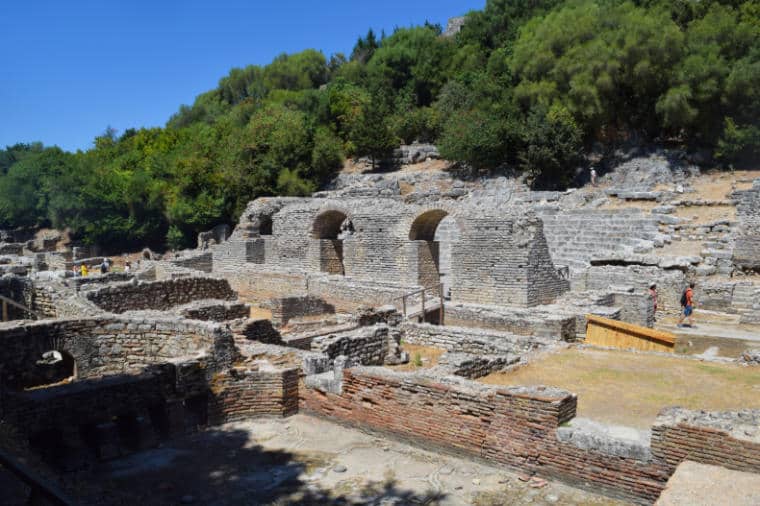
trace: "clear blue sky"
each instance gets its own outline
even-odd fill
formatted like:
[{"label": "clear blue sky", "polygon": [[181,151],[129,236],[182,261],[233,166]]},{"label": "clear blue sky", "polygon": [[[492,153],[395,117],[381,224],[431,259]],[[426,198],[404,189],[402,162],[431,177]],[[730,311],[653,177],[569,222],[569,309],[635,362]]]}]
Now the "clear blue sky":
[{"label": "clear blue sky", "polygon": [[90,148],[94,138],[110,126],[120,131],[130,127],[162,126],[181,104],[190,104],[199,93],[212,89],[231,67],[268,63],[280,52],[296,52],[306,48],[320,49],[328,56],[336,52],[349,53],[358,36],[371,27],[378,32],[430,21],[446,25],[447,18],[485,7],[485,0],[337,0],[333,1],[281,0],[266,1],[222,0],[96,0],[1,0],[0,5],[0,148],[19,142],[39,141],[71,150]]}]

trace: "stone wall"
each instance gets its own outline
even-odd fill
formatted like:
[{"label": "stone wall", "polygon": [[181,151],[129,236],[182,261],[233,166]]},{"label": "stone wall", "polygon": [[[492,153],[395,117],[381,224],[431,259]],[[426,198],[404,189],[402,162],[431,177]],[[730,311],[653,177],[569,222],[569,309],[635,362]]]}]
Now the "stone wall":
[{"label": "stone wall", "polygon": [[442,348],[450,352],[480,355],[492,355],[512,353],[517,355],[537,350],[551,343],[551,340],[486,330],[405,322],[402,326],[402,334],[404,342],[411,344],[432,347]]},{"label": "stone wall", "polygon": [[192,270],[205,272],[208,273],[212,272],[213,265],[212,252],[205,252],[207,253],[198,254],[176,259],[170,260],[170,263],[175,266]]},{"label": "stone wall", "polygon": [[654,327],[655,319],[654,303],[653,299],[648,292],[644,293],[630,292],[618,292],[614,293],[614,306],[620,307],[620,321],[626,322],[650,328]]},{"label": "stone wall", "polygon": [[[33,293],[34,291],[32,282],[29,278],[17,276],[10,274],[0,277],[0,295],[4,296],[21,305],[28,308],[33,308]],[[8,303],[6,307],[8,320],[29,319],[34,317],[27,312]]]},{"label": "stone wall", "polygon": [[760,179],[755,180],[752,189],[734,192],[732,196],[737,202],[737,216],[740,226],[740,231],[734,245],[733,258],[734,264],[743,269],[756,271],[760,270]]},{"label": "stone wall", "polygon": [[250,305],[242,303],[226,303],[222,301],[201,301],[196,303],[191,303],[190,307],[186,307],[180,310],[180,315],[185,318],[193,320],[199,320],[220,322],[250,317]]},{"label": "stone wall", "polygon": [[349,278],[330,276],[310,276],[308,282],[308,292],[309,296],[323,300],[334,307],[336,312],[352,312],[361,306],[380,306],[394,303],[397,307],[401,305],[400,298],[405,294],[417,288],[413,285],[401,285],[386,283],[379,280],[375,283],[363,282]]},{"label": "stone wall", "polygon": [[305,273],[293,272],[287,272],[263,266],[248,264],[228,270],[215,271],[215,275],[221,276],[228,280],[232,289],[238,293],[240,298],[248,302],[260,302],[276,298],[294,296],[303,296],[307,295],[308,278]]},{"label": "stone wall", "polygon": [[545,208],[538,211],[544,223],[544,232],[551,253],[551,257],[556,264],[566,265],[575,270],[588,267],[591,259],[600,256],[605,256],[625,250],[632,252],[639,252],[654,247],[653,241],[659,234],[658,219],[637,209],[626,209],[614,210]]},{"label": "stone wall", "polygon": [[[432,286],[440,282],[442,273],[450,284],[452,300],[456,301],[529,307],[551,302],[570,287],[554,269],[540,219],[525,209],[464,206],[459,208],[435,207],[428,208],[391,199],[353,198],[323,199],[299,199],[270,206],[271,200],[252,202],[244,215],[232,240],[214,249],[214,272],[228,278],[241,293],[254,293],[259,297],[266,289],[259,280],[233,280],[258,272],[246,268],[253,262],[290,276],[326,272],[338,279],[342,273],[355,286],[374,287],[378,295],[371,297],[365,292],[360,303],[381,304],[389,302],[382,294],[382,285],[405,287]],[[436,242],[436,229],[445,220],[449,220],[443,231],[457,228],[456,240],[445,245],[447,266],[441,270],[440,242]],[[260,232],[265,207],[270,213],[272,235],[262,237]],[[309,294],[319,296],[331,302],[325,294],[315,293],[310,274],[307,279]],[[301,283],[288,294],[280,287],[279,295],[303,295]],[[263,261],[260,248],[254,253],[254,242],[264,239],[265,243]],[[345,303],[356,299],[350,295],[341,299]],[[449,240],[454,236],[450,233],[441,233]],[[315,284],[324,281],[319,277],[314,277]]]},{"label": "stone wall", "polygon": [[546,245],[541,220],[528,212],[519,217],[513,216],[495,218],[487,217],[462,217],[462,234],[460,240],[452,244],[452,267],[451,300],[465,303],[529,307],[550,303],[569,288],[568,281],[561,279],[554,267]]},{"label": "stone wall", "polygon": [[284,297],[271,299],[261,306],[271,310],[272,314],[271,320],[274,325],[281,326],[287,325],[288,321],[295,318],[335,313],[335,307],[321,299],[309,296],[303,296],[299,297]]},{"label": "stone wall", "polygon": [[180,305],[198,300],[207,299],[233,300],[237,298],[228,281],[223,279],[196,277],[183,278],[150,282],[122,284],[106,287],[86,293],[86,298],[104,310],[115,313],[138,310],[168,310]]},{"label": "stone wall", "polygon": [[89,319],[45,321],[8,326],[0,330],[0,344],[1,384],[17,388],[37,384],[42,373],[37,363],[45,352],[54,350],[70,355],[76,363],[76,379],[96,378],[104,376],[139,372],[149,366],[160,364],[182,357],[205,356],[207,370],[211,371],[230,366],[236,355],[232,334],[229,330],[203,322],[172,319],[93,318]]},{"label": "stone wall", "polygon": [[389,328],[383,324],[375,326],[362,328],[343,333],[316,337],[311,342],[310,348],[312,352],[324,354],[332,360],[342,355],[348,359],[349,363],[365,365],[383,365],[389,350]]},{"label": "stone wall", "polygon": [[481,306],[470,304],[462,304],[446,303],[444,319],[446,326],[463,327],[475,327],[485,329],[492,329],[518,335],[543,337],[560,340],[573,340],[576,336],[576,321],[574,317],[550,312],[531,310],[520,308],[507,308],[495,306]]},{"label": "stone wall", "polygon": [[659,311],[674,312],[680,311],[680,300],[682,292],[688,282],[685,273],[676,269],[664,269],[654,266],[642,266],[638,265],[624,266],[605,265],[592,267],[586,270],[578,279],[578,288],[590,290],[610,290],[614,291],[622,287],[630,287],[641,293],[647,292],[652,282],[657,283]]}]

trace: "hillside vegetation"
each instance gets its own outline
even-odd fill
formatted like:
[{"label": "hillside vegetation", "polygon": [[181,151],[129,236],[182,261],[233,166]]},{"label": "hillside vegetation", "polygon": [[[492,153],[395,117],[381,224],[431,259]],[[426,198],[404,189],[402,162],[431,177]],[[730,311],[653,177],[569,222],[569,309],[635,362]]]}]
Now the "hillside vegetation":
[{"label": "hillside vegetation", "polygon": [[182,105],[163,128],[129,129],[118,135],[109,128],[87,152],[70,153],[40,144],[18,144],[0,152],[0,228],[36,226],[70,227],[73,237],[115,249],[146,245],[180,247],[189,244],[195,234],[220,222],[233,222],[249,200],[264,195],[305,195],[330,179],[348,157],[368,156],[380,160],[397,145],[417,140],[436,143],[445,158],[485,170],[509,166],[528,172],[536,186],[546,188],[565,186],[587,148],[625,142],[678,144],[688,149],[708,149],[720,164],[738,166],[758,159],[760,146],[760,4],[750,0],[489,0],[484,10],[469,13],[462,31],[454,37],[443,37],[439,26],[429,24],[399,29],[389,36],[368,33],[359,39],[349,55],[334,54],[329,59],[315,49],[278,57],[268,65],[232,69],[216,88],[198,96],[192,105]]}]

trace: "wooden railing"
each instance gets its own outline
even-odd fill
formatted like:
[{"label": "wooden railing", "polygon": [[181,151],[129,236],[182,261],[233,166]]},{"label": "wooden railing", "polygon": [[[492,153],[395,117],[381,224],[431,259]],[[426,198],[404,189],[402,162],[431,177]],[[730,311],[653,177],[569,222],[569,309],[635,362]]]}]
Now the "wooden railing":
[{"label": "wooden railing", "polygon": [[[33,471],[18,461],[10,455],[0,449],[0,466],[14,475],[31,489],[30,495],[27,500],[26,504],[50,504],[58,506],[73,506],[75,503],[66,497],[58,488],[51,484],[46,482]],[[2,495],[0,495],[0,504],[2,501]]]},{"label": "wooden railing", "polygon": [[2,321],[5,322],[9,320],[9,314],[8,307],[12,306],[24,311],[32,315],[38,319],[42,319],[39,315],[30,309],[7,297],[0,295],[0,299],[2,306]]},{"label": "wooden railing", "polygon": [[[443,283],[439,283],[430,287],[426,287],[406,294],[396,300],[401,300],[401,308],[404,319],[421,315],[424,321],[426,313],[426,295],[432,291],[438,298],[439,324],[443,325],[444,319],[444,288]],[[421,296],[420,306],[413,305],[412,297]]]}]

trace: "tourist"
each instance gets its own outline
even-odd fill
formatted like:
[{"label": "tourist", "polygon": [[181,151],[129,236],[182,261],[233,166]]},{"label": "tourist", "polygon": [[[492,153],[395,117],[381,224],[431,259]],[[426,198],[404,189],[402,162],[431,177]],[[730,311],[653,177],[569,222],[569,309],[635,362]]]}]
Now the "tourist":
[{"label": "tourist", "polygon": [[108,273],[110,265],[108,259],[104,257],[103,261],[100,266],[100,270],[101,274],[105,274]]},{"label": "tourist", "polygon": [[80,274],[83,278],[84,277],[88,276],[88,269],[86,265],[87,264],[82,263],[80,266]]},{"label": "tourist", "polygon": [[683,323],[684,319],[688,318],[688,327],[694,327],[693,320],[693,290],[695,286],[695,282],[691,282],[686,290],[683,292],[681,300],[681,305],[683,309],[683,312],[677,325],[679,327],[684,327]]},{"label": "tourist", "polygon": [[124,268],[124,272],[129,273],[131,269],[131,264],[128,260],[127,262],[126,260]]},{"label": "tourist", "polygon": [[76,277],[80,276],[80,272],[78,267],[76,264],[72,264],[72,272],[74,277]]},{"label": "tourist", "polygon": [[656,314],[658,307],[658,297],[656,283],[651,283],[649,289],[649,293],[652,299],[653,303],[653,310],[655,318],[656,320]]},{"label": "tourist", "polygon": [[593,167],[590,172],[590,178],[592,186],[596,187],[597,185],[597,173],[595,169]]}]

